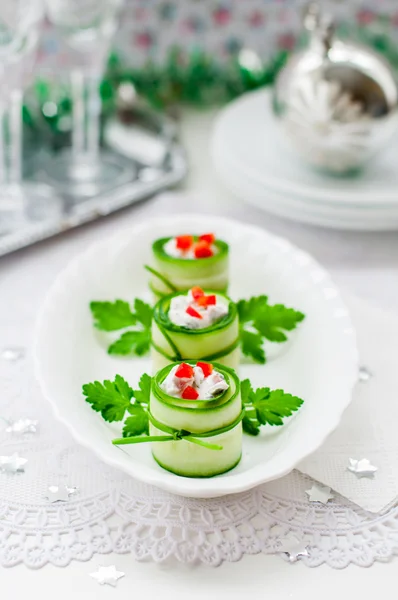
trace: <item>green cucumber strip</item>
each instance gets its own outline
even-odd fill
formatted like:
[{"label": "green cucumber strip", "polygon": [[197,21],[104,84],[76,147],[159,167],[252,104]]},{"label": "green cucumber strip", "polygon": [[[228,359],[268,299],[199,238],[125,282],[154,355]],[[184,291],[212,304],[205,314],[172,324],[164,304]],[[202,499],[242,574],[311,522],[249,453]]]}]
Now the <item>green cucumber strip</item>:
[{"label": "green cucumber strip", "polygon": [[148,265],[144,265],[144,268],[160,280],[169,288],[171,292],[177,292],[178,290],[168,279],[156,270]]},{"label": "green cucumber strip", "polygon": [[[160,238],[154,241],[152,245],[152,250],[157,259],[164,262],[168,262],[180,266],[187,266],[191,268],[194,265],[211,265],[227,257],[229,250],[229,246],[224,240],[215,240],[214,244],[219,251],[213,256],[199,259],[190,259],[174,257],[167,254],[164,250],[164,246],[172,237],[166,237],[164,238]],[[194,241],[198,241],[198,236],[193,236]]]},{"label": "green cucumber strip", "polygon": [[168,465],[164,464],[152,451],[152,456],[158,465],[165,470],[173,474],[183,477],[201,479],[203,479],[217,476],[230,471],[236,467],[239,463],[241,459],[241,454],[236,461],[220,471],[203,473],[199,474],[193,471],[189,472],[186,471],[182,472],[177,468],[173,469]]},{"label": "green cucumber strip", "polygon": [[207,292],[212,292],[222,297],[227,301],[229,309],[227,314],[212,325],[208,327],[200,329],[189,329],[183,326],[176,325],[170,321],[168,313],[172,299],[177,296],[182,295],[181,291],[176,292],[163,297],[157,302],[154,308],[153,316],[154,320],[163,334],[165,330],[180,333],[187,333],[191,335],[201,335],[229,327],[233,322],[237,315],[237,306],[232,300],[223,294],[216,290],[204,290]]},{"label": "green cucumber strip", "polygon": [[[233,393],[227,401],[221,402],[229,390],[225,390],[225,392],[211,401],[201,402],[201,407],[192,404],[195,402],[190,400],[181,404],[181,400],[168,395],[162,390],[160,386],[171,370],[175,365],[175,363],[170,364],[158,371],[152,379],[152,392],[158,401],[171,407],[175,410],[185,410],[189,409],[193,411],[201,410],[211,408],[217,410],[224,408],[225,404],[233,402],[236,397],[240,392],[240,381],[234,369],[218,363],[214,361],[213,368],[223,374],[230,387],[230,378],[234,383],[235,389]],[[193,366],[196,365],[196,360],[188,360],[184,361]],[[178,405],[175,400],[179,401]]]},{"label": "green cucumber strip", "polygon": [[[218,359],[226,356],[235,350],[239,346],[240,342],[240,337],[235,342],[223,350],[213,354],[200,358],[201,361],[207,362],[211,362]],[[158,353],[162,355],[168,360],[172,362],[177,362],[185,359],[180,354],[172,356],[168,354],[161,348],[152,341],[151,343],[153,347]],[[162,330],[164,336],[172,347],[173,344],[169,338],[164,335],[164,331]]]},{"label": "green cucumber strip", "polygon": [[[177,362],[183,359],[182,355],[178,348],[166,331],[164,327],[157,324],[159,330],[170,346],[174,352],[174,360],[171,361],[173,362]],[[152,340],[152,344],[155,348],[157,350],[161,353],[167,358],[169,357],[162,351],[156,347],[153,341]]]}]

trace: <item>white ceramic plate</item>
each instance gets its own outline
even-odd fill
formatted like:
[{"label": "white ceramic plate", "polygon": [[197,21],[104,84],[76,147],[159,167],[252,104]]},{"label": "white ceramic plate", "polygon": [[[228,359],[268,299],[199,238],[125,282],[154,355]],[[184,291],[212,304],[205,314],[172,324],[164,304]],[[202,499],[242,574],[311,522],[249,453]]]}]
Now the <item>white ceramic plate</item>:
[{"label": "white ceramic plate", "polygon": [[[349,316],[338,291],[325,271],[308,255],[262,229],[225,219],[195,215],[180,215],[147,222],[94,245],[73,261],[58,277],[48,295],[39,318],[35,352],[37,375],[45,395],[52,405],[57,415],[70,429],[77,441],[87,446],[105,461],[141,480],[178,494],[194,497],[213,497],[245,490],[288,473],[305,457],[318,448],[339,422],[344,410],[350,402],[352,389],[357,377],[358,360],[354,333]],[[249,377],[254,386],[281,387],[304,398],[305,403],[299,413],[283,428],[271,428],[258,438],[244,437],[243,459],[237,468],[222,476],[206,479],[192,479],[179,477],[162,470],[152,459],[148,444],[126,446],[122,449],[111,445],[111,439],[121,433],[118,424],[109,425],[85,402],[81,392],[82,383],[112,378],[119,372],[134,386],[143,372],[150,372],[150,362],[146,359],[115,359],[106,354],[104,340],[94,331],[88,306],[90,301],[120,298],[149,297],[147,290],[147,277],[142,265],[150,260],[150,242],[158,237],[190,231],[199,233],[210,229],[231,244],[231,296],[235,299],[261,293],[268,294],[271,302],[281,302],[306,312],[307,318],[289,343],[277,347],[279,356],[265,365],[241,365],[241,378]]]},{"label": "white ceramic plate", "polygon": [[267,188],[262,184],[247,176],[245,172],[240,170],[238,166],[229,161],[224,153],[219,153],[213,146],[213,159],[217,172],[227,189],[239,198],[249,202],[259,208],[288,219],[314,225],[331,228],[361,231],[385,231],[398,229],[398,206],[394,208],[385,208],[366,206],[352,208],[346,205],[308,202],[306,198],[295,196],[284,195],[273,190]]},{"label": "white ceramic plate", "polygon": [[356,176],[346,177],[329,176],[309,167],[297,158],[293,152],[289,150],[281,134],[279,124],[272,111],[271,104],[271,90],[261,90],[249,93],[231,103],[221,111],[214,127],[213,142],[228,158],[232,162],[249,176],[271,190],[285,195],[305,197],[309,201],[378,206],[398,206],[398,170],[395,165],[398,148],[398,135],[392,142],[389,148],[370,161],[362,172]]}]

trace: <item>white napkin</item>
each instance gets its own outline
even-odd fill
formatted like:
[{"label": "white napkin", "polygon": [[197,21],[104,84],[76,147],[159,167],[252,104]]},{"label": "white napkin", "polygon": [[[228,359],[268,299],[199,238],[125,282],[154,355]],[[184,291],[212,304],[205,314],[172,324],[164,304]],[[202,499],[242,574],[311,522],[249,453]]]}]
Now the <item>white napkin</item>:
[{"label": "white napkin", "polygon": [[[339,426],[322,447],[298,466],[299,470],[326,485],[366,510],[372,512],[386,511],[398,501],[398,318],[395,314],[384,312],[351,296],[346,298],[357,333],[361,364],[373,374],[368,381],[358,382],[351,405],[347,409]],[[367,458],[378,469],[373,479],[360,478],[346,469],[350,458],[355,459]]]}]

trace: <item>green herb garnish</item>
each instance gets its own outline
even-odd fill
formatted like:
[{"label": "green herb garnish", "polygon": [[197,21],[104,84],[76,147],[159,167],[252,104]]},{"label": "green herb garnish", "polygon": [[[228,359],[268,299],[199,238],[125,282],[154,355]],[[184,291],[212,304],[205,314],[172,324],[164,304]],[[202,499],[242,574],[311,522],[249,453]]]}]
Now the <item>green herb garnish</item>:
[{"label": "green herb garnish", "polygon": [[[131,438],[131,440],[122,443],[138,443],[144,441],[155,441],[141,436],[149,434],[149,420],[154,418],[149,416],[149,405],[151,385],[151,376],[143,374],[139,383],[139,389],[133,390],[122,376],[117,374],[114,381],[105,380],[102,384],[98,381],[83,385],[83,394],[86,400],[96,412],[100,412],[105,421],[111,422],[124,420],[122,434],[124,438]],[[284,424],[283,419],[292,415],[303,404],[303,400],[281,390],[270,390],[270,388],[263,388],[253,389],[249,380],[241,381],[242,414],[239,420],[242,419],[243,430],[250,435],[257,436],[260,432],[260,427],[265,425],[280,426]],[[187,439],[196,435],[186,431],[178,432],[169,427],[171,434],[163,441],[183,439]],[[157,442],[164,439],[156,437]],[[197,440],[192,440],[197,444]]]},{"label": "green herb garnish", "polygon": [[270,341],[279,343],[284,342],[288,339],[285,332],[294,330],[298,324],[305,318],[304,314],[292,308],[289,308],[281,304],[272,305],[268,304],[268,298],[264,294],[247,300],[241,300],[237,302],[240,325],[240,332],[241,346],[243,354],[250,357],[256,362],[263,364],[267,361],[263,347],[263,343],[265,339]]},{"label": "green herb garnish", "polygon": [[122,334],[119,338],[108,347],[108,353],[114,355],[127,355],[134,354],[138,356],[143,356],[149,352],[151,343],[151,324],[153,311],[152,307],[137,297],[134,301],[134,311],[132,311],[130,305],[126,302],[119,299],[114,302],[101,302],[95,301],[90,303],[90,307],[94,320],[94,325],[97,329],[109,332],[136,326],[135,329],[130,329]]},{"label": "green herb garnish", "polygon": [[118,421],[122,421],[127,413],[127,417],[124,422],[123,433],[123,437],[137,436],[149,433],[148,407],[150,394],[151,378],[148,374],[143,374],[140,380],[138,390],[133,390],[122,376],[116,374],[115,381],[105,380],[102,384],[98,381],[83,385],[83,394],[88,402],[95,411],[100,412],[105,421],[111,422]]},{"label": "green herb garnish", "polygon": [[245,410],[245,415],[242,422],[243,428],[245,432],[251,435],[258,435],[260,432],[260,427],[265,425],[278,426],[283,425],[283,419],[292,415],[303,404],[303,400],[296,396],[286,393],[282,390],[270,390],[270,388],[259,388],[255,390],[252,387],[250,381],[247,379],[241,382],[241,391],[242,403]]}]

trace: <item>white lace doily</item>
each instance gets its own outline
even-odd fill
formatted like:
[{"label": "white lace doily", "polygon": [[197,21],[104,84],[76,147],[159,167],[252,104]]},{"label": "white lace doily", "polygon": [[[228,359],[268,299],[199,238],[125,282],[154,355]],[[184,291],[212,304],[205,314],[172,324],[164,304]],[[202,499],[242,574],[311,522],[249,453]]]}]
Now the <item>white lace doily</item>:
[{"label": "white lace doily", "polygon": [[[50,563],[64,567],[72,560],[88,560],[96,553],[131,553],[136,559],[150,559],[160,562],[173,558],[185,563],[202,562],[215,567],[224,561],[238,561],[244,554],[275,553],[290,536],[306,541],[310,556],[302,561],[312,568],[325,563],[334,568],[344,568],[350,563],[368,567],[375,561],[385,561],[398,552],[398,507],[381,516],[367,513],[339,496],[326,506],[308,503],[305,491],[309,486],[309,479],[297,472],[249,492],[213,500],[193,500],[177,497],[139,483],[122,473],[101,463],[95,456],[75,443],[62,425],[56,422],[48,405],[43,400],[32,375],[30,356],[14,361],[0,358],[0,415],[5,419],[33,418],[41,421],[37,434],[17,435],[5,432],[5,426],[0,433],[1,455],[17,452],[28,460],[24,474],[0,474],[0,565],[11,566],[22,563],[35,569]],[[50,504],[45,498],[48,486],[59,484],[78,486],[80,491],[66,503]]]}]

